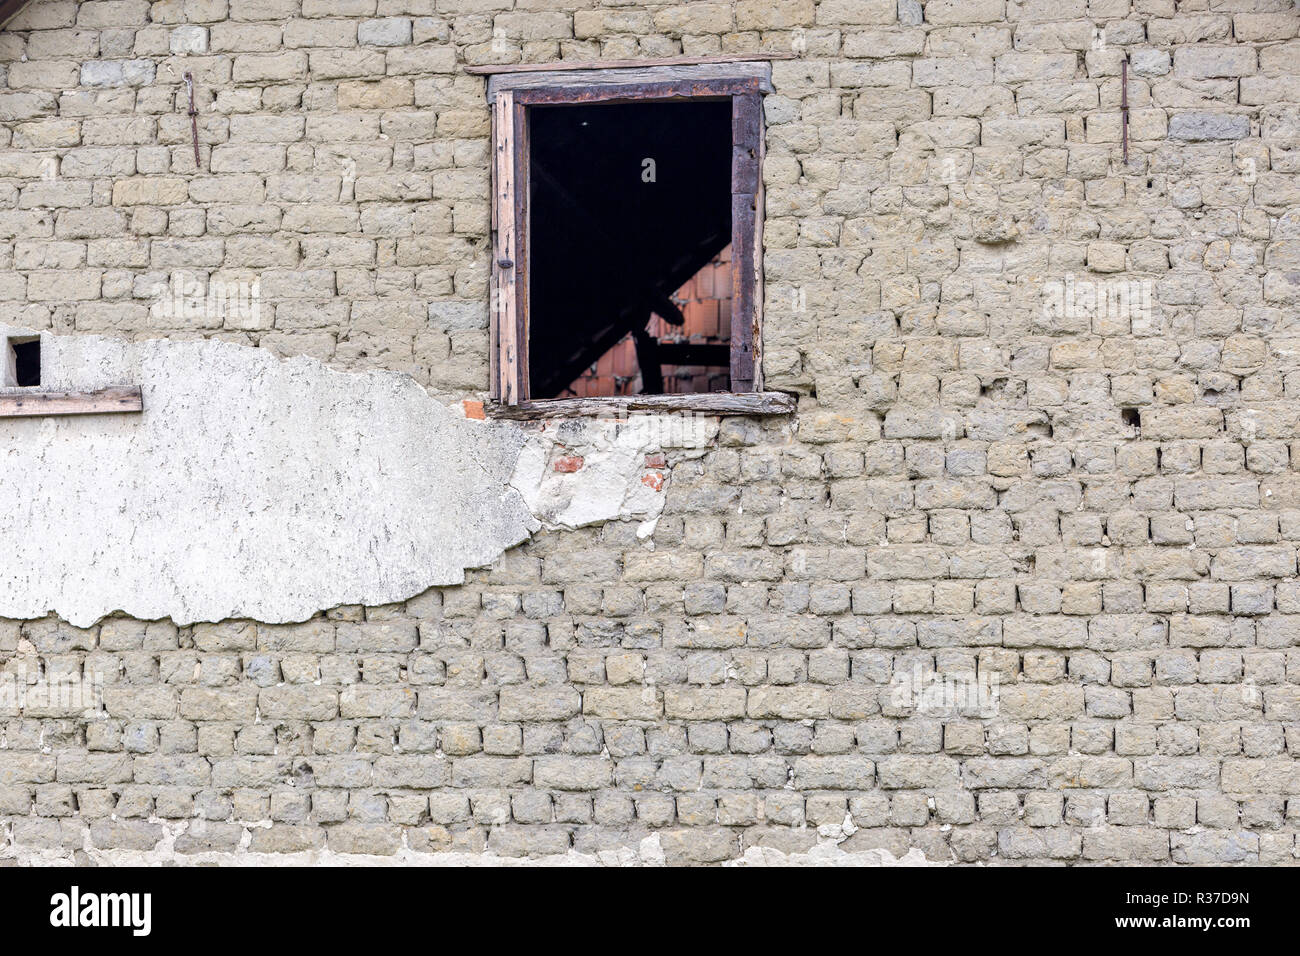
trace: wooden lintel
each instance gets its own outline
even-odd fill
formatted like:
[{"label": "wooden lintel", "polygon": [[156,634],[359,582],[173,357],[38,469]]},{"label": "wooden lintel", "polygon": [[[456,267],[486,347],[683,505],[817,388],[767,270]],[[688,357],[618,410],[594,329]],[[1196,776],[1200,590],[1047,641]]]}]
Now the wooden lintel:
[{"label": "wooden lintel", "polygon": [[674,86],[685,91],[690,83],[755,83],[758,93],[772,92],[771,62],[746,60],[724,63],[709,63],[681,66],[647,66],[615,68],[599,70],[559,70],[490,75],[487,86],[489,98],[505,90],[525,91],[534,88],[585,90],[593,88],[620,87],[630,91],[634,87]]},{"label": "wooden lintel", "polygon": [[514,92],[516,103],[530,105],[635,102],[650,100],[695,99],[710,97],[732,97],[758,93],[760,80],[750,77],[737,79],[701,79],[625,84],[596,84],[588,86],[548,86],[517,88]]},{"label": "wooden lintel", "polygon": [[544,72],[680,66],[794,59],[796,54],[786,51],[778,51],[704,56],[680,56],[652,59],[622,59],[575,61],[557,61],[533,64],[518,63],[510,64],[485,64],[468,66],[464,69],[469,74],[486,75],[533,72]]},{"label": "wooden lintel", "polygon": [[8,390],[0,393],[0,418],[11,417],[52,416],[142,412],[142,395],[140,386],[125,386],[105,388],[87,392],[23,390]]},{"label": "wooden lintel", "polygon": [[796,396],[779,392],[750,392],[746,393],[713,393],[530,400],[514,405],[495,403],[485,405],[485,410],[490,417],[521,420],[568,417],[601,417],[620,416],[632,413],[662,413],[685,412],[707,415],[727,416],[734,415],[766,416],[790,414],[796,410]]}]

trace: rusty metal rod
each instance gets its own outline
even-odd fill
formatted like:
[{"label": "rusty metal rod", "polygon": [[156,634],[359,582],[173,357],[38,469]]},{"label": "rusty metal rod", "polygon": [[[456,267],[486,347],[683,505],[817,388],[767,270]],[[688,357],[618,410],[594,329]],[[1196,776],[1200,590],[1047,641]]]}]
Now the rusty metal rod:
[{"label": "rusty metal rod", "polygon": [[193,146],[196,169],[201,168],[201,164],[197,125],[197,118],[198,112],[195,105],[193,79],[191,73],[187,71],[184,75],[188,92],[188,114],[191,119]]},{"label": "rusty metal rod", "polygon": [[1122,147],[1124,164],[1128,165],[1129,119],[1129,110],[1127,92],[1128,59],[1127,54],[1121,62],[1122,82],[1121,100],[1122,120]]}]

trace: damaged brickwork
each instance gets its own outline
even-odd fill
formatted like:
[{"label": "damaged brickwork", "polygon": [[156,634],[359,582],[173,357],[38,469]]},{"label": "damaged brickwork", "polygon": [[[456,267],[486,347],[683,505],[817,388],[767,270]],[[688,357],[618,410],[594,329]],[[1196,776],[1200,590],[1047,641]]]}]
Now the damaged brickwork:
[{"label": "damaged brickwork", "polygon": [[[52,862],[365,861],[1119,863],[1294,863],[1299,825],[1300,420],[1300,16],[1291,0],[807,0],[606,4],[544,0],[34,0],[0,36],[0,324],[67,337],[89,334],[133,341],[215,339],[353,373],[402,372],[452,413],[480,407],[488,386],[489,108],[472,64],[778,52],[766,105],[764,387],[798,394],[796,415],[715,421],[702,448],[613,447],[663,509],[624,494],[614,517],[575,487],[609,449],[578,425],[518,426],[548,450],[521,454],[541,529],[485,566],[405,601],[324,607],[304,622],[136,620],[116,613],[83,628],[57,618],[0,621],[0,858]],[[87,424],[31,422],[4,434],[40,445]],[[200,146],[196,169],[183,75],[194,76]]]}]

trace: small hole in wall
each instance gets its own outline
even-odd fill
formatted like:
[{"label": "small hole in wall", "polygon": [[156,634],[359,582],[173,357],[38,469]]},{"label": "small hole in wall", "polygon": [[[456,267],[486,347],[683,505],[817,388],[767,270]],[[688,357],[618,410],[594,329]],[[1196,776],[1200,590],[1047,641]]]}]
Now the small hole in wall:
[{"label": "small hole in wall", "polygon": [[1140,409],[1132,407],[1121,408],[1122,419],[1125,425],[1135,428],[1140,428]]},{"label": "small hole in wall", "polygon": [[39,386],[41,382],[41,367],[40,338],[23,340],[10,339],[8,344],[11,352],[11,367],[13,371],[13,378],[11,384],[21,387]]}]

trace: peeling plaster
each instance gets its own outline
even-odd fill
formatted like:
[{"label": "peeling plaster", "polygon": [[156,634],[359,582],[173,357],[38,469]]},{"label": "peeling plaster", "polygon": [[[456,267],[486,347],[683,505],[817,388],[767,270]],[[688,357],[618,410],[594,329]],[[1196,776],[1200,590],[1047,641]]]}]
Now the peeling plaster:
[{"label": "peeling plaster", "polygon": [[[641,521],[637,534],[643,538],[652,533],[663,506],[665,477],[660,469],[646,467],[646,455],[668,448],[700,449],[708,445],[717,434],[717,420],[688,416],[638,416],[627,419],[596,419],[549,422],[522,449],[512,481],[533,514],[549,528],[574,528],[621,517]],[[578,471],[559,471],[553,466],[558,457],[583,461]]]},{"label": "peeling plaster", "polygon": [[[30,620],[54,613],[81,627],[117,610],[143,620],[170,618],[179,624],[244,617],[272,624],[299,621],[340,604],[378,605],[405,600],[433,586],[461,583],[466,569],[486,565],[542,527],[568,528],[619,518],[636,519],[651,529],[663,506],[665,475],[646,476],[645,455],[662,447],[664,429],[614,422],[573,422],[533,430],[508,422],[471,420],[433,399],[408,375],[387,371],[343,372],[304,356],[282,361],[266,350],[218,341],[122,340],[98,336],[60,336],[42,335],[42,388],[72,391],[138,383],[143,391],[144,413],[0,419],[0,616]],[[555,471],[553,458],[581,454],[586,466],[570,474]]]}]

